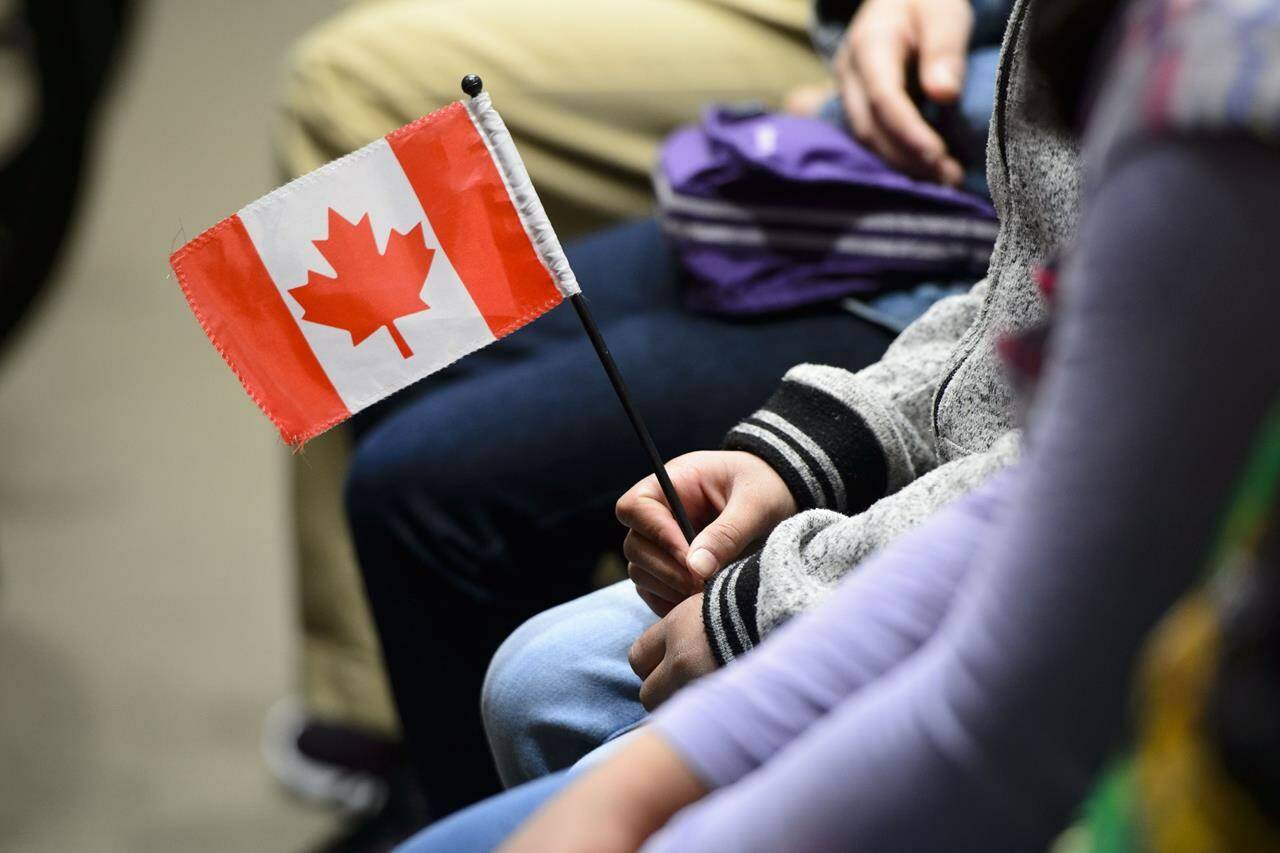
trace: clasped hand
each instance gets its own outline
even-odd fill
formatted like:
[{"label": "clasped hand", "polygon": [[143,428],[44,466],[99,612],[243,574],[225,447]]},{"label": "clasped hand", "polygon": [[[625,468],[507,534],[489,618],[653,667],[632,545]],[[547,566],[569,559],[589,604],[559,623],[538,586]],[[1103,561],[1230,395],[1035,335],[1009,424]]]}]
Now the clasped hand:
[{"label": "clasped hand", "polygon": [[675,489],[695,526],[700,529],[692,544],[687,544],[654,476],[641,481],[618,500],[617,517],[628,529],[624,545],[629,575],[642,599],[662,619],[638,638],[629,652],[631,667],[643,681],[640,698],[647,710],[655,708],[686,683],[716,668],[701,616],[704,583],[798,509],[783,479],[759,457],[739,451],[700,451],[679,457],[666,465]]}]

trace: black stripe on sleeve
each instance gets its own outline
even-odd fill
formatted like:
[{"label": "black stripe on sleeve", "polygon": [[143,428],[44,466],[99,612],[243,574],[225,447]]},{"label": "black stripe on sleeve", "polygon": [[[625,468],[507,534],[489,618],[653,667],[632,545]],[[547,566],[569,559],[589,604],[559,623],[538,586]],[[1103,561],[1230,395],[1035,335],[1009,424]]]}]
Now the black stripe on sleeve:
[{"label": "black stripe on sleeve", "polygon": [[[834,488],[826,472],[814,456],[791,437],[774,426],[753,416],[745,422],[769,433],[799,456],[807,467],[814,481],[819,485],[822,495],[821,508],[838,508]],[[806,493],[811,495],[806,484]]]},{"label": "black stripe on sleeve", "polygon": [[723,576],[734,569],[730,567],[708,580],[704,586],[704,597],[702,609],[704,628],[712,652],[718,667],[724,667],[728,662],[728,657],[725,650],[721,644],[720,639],[723,634],[723,626],[714,621],[712,613],[712,603],[716,600],[718,593],[717,582],[723,582]]},{"label": "black stripe on sleeve", "polygon": [[[796,470],[775,446],[755,435],[743,432],[735,428],[728,435],[723,445],[724,449],[744,451],[760,457],[774,469],[786,484],[800,510],[818,508],[803,473]],[[776,431],[769,431],[776,436]]]},{"label": "black stripe on sleeve", "polygon": [[[746,652],[746,647],[741,641],[730,614],[736,609],[736,602],[729,597],[728,591],[731,586],[733,575],[726,573],[716,593],[719,602],[720,616],[725,639],[734,657],[738,657]],[[741,564],[733,566],[734,575],[741,571]]]},{"label": "black stripe on sleeve", "polygon": [[[828,455],[844,482],[848,504],[842,510],[848,513],[860,512],[884,495],[888,481],[888,470],[884,453],[875,435],[858,413],[831,395],[812,386],[785,380],[763,408],[789,422],[816,444]],[[798,472],[793,472],[777,451],[767,451],[760,447],[764,442],[736,431],[730,431],[725,443],[726,449],[740,449],[760,455],[775,468],[787,483],[801,508],[813,508],[813,499]]]},{"label": "black stripe on sleeve", "polygon": [[736,609],[745,627],[752,647],[759,645],[760,639],[756,618],[760,573],[760,552],[758,551],[741,564],[736,582],[734,600],[732,604]]}]

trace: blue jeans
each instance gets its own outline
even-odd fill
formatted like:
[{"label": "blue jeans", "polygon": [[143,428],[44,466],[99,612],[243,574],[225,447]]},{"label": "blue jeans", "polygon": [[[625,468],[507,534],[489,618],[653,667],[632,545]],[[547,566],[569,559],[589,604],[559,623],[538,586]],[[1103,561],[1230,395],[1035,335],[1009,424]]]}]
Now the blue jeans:
[{"label": "blue jeans", "polygon": [[573,771],[565,770],[510,790],[485,800],[432,825],[411,838],[397,849],[397,853],[487,853],[498,846],[533,813],[563,790],[572,780]]},{"label": "blue jeans", "polygon": [[[592,590],[591,576],[602,554],[619,549],[622,534],[612,514],[616,498],[649,471],[643,454],[572,309],[563,307],[356,419],[357,440],[345,496],[351,528],[411,760],[439,816],[500,791],[478,711],[484,671],[501,642],[527,618]],[[806,360],[858,369],[877,360],[891,339],[890,333],[833,305],[751,320],[733,320],[692,314],[682,307],[679,269],[652,220],[613,229],[569,246],[568,255],[617,361],[665,456],[718,446],[727,430],[766,399],[787,368]]]},{"label": "blue jeans", "polygon": [[580,773],[609,758],[615,749],[624,747],[626,738],[620,738],[597,750],[572,767],[532,780],[482,801],[433,824],[396,849],[402,853],[467,853],[471,851],[488,851],[494,849],[528,818],[572,783]]},{"label": "blue jeans", "polygon": [[504,642],[495,655],[485,678],[481,707],[492,753],[504,786],[512,787],[571,765],[597,747],[638,724],[646,713],[639,700],[640,681],[628,663],[628,650],[636,638],[658,620],[638,596],[630,581],[623,581],[554,608],[527,621]]}]

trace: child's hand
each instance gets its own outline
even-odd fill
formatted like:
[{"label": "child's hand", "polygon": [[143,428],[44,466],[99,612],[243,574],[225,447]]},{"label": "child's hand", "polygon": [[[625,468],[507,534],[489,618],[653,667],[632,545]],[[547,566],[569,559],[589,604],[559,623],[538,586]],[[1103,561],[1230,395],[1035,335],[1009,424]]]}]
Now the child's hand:
[{"label": "child's hand", "polygon": [[701,613],[703,594],[699,593],[676,606],[657,623],[645,631],[630,648],[628,659],[633,670],[642,680],[639,698],[646,710],[653,711],[685,685],[715,670],[718,666],[707,638]]},{"label": "child's hand", "polygon": [[798,509],[783,479],[759,457],[740,451],[701,451],[683,455],[666,465],[673,483],[695,526],[703,527],[691,546],[687,544],[654,476],[642,480],[617,501],[617,518],[630,530],[624,542],[624,553],[629,563],[628,572],[642,598],[661,617],[676,604],[701,590],[703,583]]}]

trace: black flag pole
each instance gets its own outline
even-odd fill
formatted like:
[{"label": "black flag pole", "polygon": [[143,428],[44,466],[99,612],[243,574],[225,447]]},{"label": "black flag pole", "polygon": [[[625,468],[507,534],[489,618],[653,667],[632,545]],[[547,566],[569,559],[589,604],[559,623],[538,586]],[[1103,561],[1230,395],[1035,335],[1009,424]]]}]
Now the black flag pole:
[{"label": "black flag pole", "polygon": [[686,512],[671,481],[661,456],[636,406],[599,330],[582,293],[572,295],[569,300],[576,311],[588,336],[629,419],[646,452],[664,495],[687,541],[692,544],[694,532]]},{"label": "black flag pole", "polygon": [[[685,509],[666,470],[664,462],[613,358],[583,295],[579,292],[569,298],[627,416],[645,451],[665,497],[687,541],[691,543],[695,534]],[[483,91],[483,83],[479,76],[470,73],[461,80],[461,88],[468,97],[475,98]]]}]

